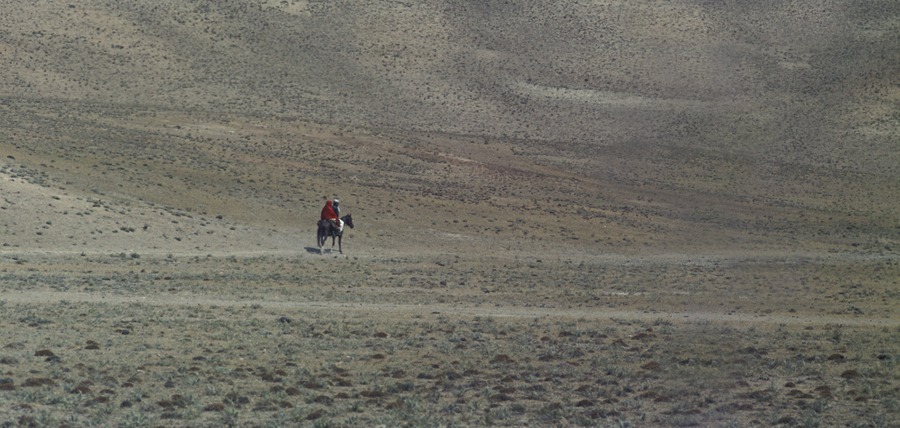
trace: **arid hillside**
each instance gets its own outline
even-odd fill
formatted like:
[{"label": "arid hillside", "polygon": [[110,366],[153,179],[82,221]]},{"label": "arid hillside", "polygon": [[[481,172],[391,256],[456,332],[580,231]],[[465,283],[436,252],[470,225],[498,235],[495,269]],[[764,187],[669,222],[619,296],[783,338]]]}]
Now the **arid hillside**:
[{"label": "arid hillside", "polygon": [[[575,426],[661,427],[682,426],[897,426],[900,403],[900,3],[895,0],[413,0],[31,0],[2,2],[0,16],[0,426],[334,427]],[[316,245],[313,231],[325,198],[337,195],[356,225],[344,235],[343,253]]]},{"label": "arid hillside", "polygon": [[[37,172],[68,194],[149,204],[248,223],[280,234],[307,233],[324,195],[340,194],[359,219],[361,239],[371,248],[438,242],[488,235],[489,244],[543,241],[601,251],[719,250],[738,247],[896,247],[900,215],[898,128],[898,5],[892,1],[858,2],[575,2],[507,1],[345,2],[233,0],[225,1],[68,2],[40,1],[7,5],[0,30],[0,145],[8,168]],[[399,227],[412,237],[400,241]]]}]

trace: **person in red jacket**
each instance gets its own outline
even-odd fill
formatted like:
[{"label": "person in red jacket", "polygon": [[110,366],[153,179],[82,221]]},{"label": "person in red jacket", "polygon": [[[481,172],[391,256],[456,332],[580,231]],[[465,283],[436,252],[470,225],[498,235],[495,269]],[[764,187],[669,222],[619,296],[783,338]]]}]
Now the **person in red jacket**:
[{"label": "person in red jacket", "polygon": [[332,200],[327,200],[322,210],[321,215],[321,219],[328,220],[332,222],[340,229],[340,220],[337,213],[334,208]]}]

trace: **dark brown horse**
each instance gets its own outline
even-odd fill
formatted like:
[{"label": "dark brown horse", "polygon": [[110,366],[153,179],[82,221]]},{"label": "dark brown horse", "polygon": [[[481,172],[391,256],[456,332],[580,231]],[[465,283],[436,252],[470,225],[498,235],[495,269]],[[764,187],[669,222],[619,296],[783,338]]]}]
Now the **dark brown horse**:
[{"label": "dark brown horse", "polygon": [[[317,237],[317,244],[319,248],[320,254],[324,252],[323,247],[328,237],[332,237],[332,252],[336,238],[340,253],[343,254],[341,241],[343,232],[337,228],[335,224],[328,220],[323,219],[318,222]],[[351,215],[348,214],[340,218],[344,224],[352,229],[354,226]]]}]

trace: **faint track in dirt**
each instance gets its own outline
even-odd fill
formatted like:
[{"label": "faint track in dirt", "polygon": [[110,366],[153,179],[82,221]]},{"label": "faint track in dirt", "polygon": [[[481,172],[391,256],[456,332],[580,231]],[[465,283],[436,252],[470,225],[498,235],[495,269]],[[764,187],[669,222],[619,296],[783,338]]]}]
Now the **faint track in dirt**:
[{"label": "faint track in dirt", "polygon": [[[279,298],[256,294],[240,297],[225,289],[221,295],[199,292],[158,293],[158,289],[110,289],[91,291],[32,289],[7,289],[0,296],[0,303],[15,305],[52,305],[65,302],[98,305],[145,305],[156,307],[189,308],[233,308],[252,307],[260,319],[286,314],[301,314],[325,318],[350,314],[380,316],[388,314],[395,319],[423,317],[492,317],[516,319],[623,320],[652,322],[693,323],[707,322],[802,325],[837,325],[900,328],[900,318],[889,312],[867,317],[861,314],[802,311],[795,313],[782,312],[730,311],[653,308],[635,309],[600,307],[569,307],[563,302],[542,307],[540,302],[532,304],[511,304],[500,301],[435,303],[429,301],[406,303],[379,302],[384,286],[356,290],[378,298],[369,302],[364,294],[354,302],[320,296],[304,299],[300,295]],[[676,253],[633,256],[621,254],[571,255],[572,259],[581,259],[595,266],[624,266],[629,269],[677,266],[686,267],[719,267],[731,265],[784,265],[852,264],[862,262],[883,261],[898,263],[900,255],[890,254],[792,252],[749,252],[744,254],[690,254]],[[58,251],[8,250],[0,252],[0,260],[20,262],[35,269],[54,271],[57,266],[81,266],[86,259],[94,270],[88,276],[134,269],[119,262],[116,255],[100,251],[86,254],[76,251]],[[216,260],[236,257],[252,264],[245,269],[255,270],[276,261],[289,263],[302,260],[309,267],[319,266],[319,261],[333,267],[348,263],[377,263],[382,259],[394,262],[398,259],[363,251],[346,257],[321,256],[301,250],[263,250],[259,251],[214,251],[210,264],[217,264]],[[166,254],[142,252],[138,260],[143,267],[150,269],[160,261],[185,260],[209,256],[207,252]],[[399,253],[394,256],[412,264],[438,262],[434,255]],[[493,265],[513,259],[514,255],[494,256],[490,259],[477,262]],[[83,272],[70,271],[62,275],[82,276]],[[197,266],[203,272],[210,266]],[[19,275],[13,271],[12,279]],[[125,260],[133,260],[126,254]]]},{"label": "faint track in dirt", "polygon": [[344,316],[346,312],[386,314],[390,313],[398,317],[442,316],[465,317],[534,318],[602,320],[664,321],[671,322],[721,322],[805,325],[834,325],[900,327],[900,319],[872,318],[841,316],[794,315],[772,314],[763,315],[747,314],[727,314],[701,311],[681,312],[633,310],[611,310],[598,308],[578,309],[476,305],[355,303],[330,301],[310,301],[302,302],[277,300],[212,298],[202,295],[155,296],[59,291],[10,291],[4,293],[0,301],[9,304],[56,304],[60,302],[115,305],[130,304],[183,307],[252,307],[260,309],[259,317],[263,318],[279,311],[323,312],[333,316]]}]

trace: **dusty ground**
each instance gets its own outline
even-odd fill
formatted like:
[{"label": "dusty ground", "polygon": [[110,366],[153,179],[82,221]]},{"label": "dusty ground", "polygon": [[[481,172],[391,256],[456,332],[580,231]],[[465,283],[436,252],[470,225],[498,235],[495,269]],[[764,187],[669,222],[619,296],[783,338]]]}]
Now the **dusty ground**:
[{"label": "dusty ground", "polygon": [[362,251],[338,258],[299,251],[292,254],[219,255],[89,254],[6,254],[3,276],[3,416],[13,425],[86,425],[98,423],[132,426],[284,426],[579,425],[693,426],[843,425],[892,426],[897,410],[897,267],[895,258],[797,257],[565,257],[486,257],[463,255],[376,255]]},{"label": "dusty ground", "polygon": [[[896,426],[900,416],[900,190],[898,183],[898,17],[896,2],[539,2],[330,2],[233,0],[220,2],[32,2],[5,6],[0,37],[0,426]],[[315,247],[314,225],[325,196],[339,195],[357,224],[344,238],[344,254]]]}]

